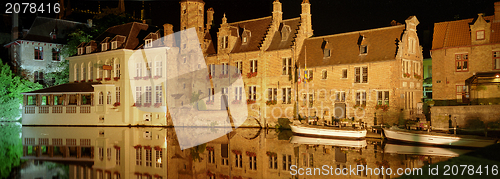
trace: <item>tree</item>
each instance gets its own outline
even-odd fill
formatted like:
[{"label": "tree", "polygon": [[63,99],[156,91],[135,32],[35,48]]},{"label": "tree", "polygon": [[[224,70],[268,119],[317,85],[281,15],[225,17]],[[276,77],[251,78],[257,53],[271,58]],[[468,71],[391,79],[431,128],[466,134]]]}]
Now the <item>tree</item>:
[{"label": "tree", "polygon": [[23,100],[23,96],[21,93],[35,90],[43,88],[40,84],[31,82],[13,74],[10,68],[7,64],[0,64],[0,110],[0,121],[7,121],[16,120],[20,117],[21,113],[21,108]]},{"label": "tree", "polygon": [[12,168],[16,167],[20,165],[20,159],[22,155],[22,141],[20,137],[21,129],[20,125],[16,125],[15,123],[0,123],[0,133],[3,135],[0,139],[0,178],[6,178],[10,175]]}]

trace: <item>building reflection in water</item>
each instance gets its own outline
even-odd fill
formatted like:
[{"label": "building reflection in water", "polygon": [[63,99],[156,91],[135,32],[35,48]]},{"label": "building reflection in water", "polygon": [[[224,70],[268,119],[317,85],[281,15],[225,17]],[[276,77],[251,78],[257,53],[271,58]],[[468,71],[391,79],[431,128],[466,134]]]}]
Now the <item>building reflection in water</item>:
[{"label": "building reflection in water", "polygon": [[[450,149],[396,144],[384,144],[379,140],[370,139],[354,141],[335,139],[321,139],[298,136],[288,137],[283,137],[274,130],[239,128],[208,143],[181,151],[173,128],[136,127],[132,128],[120,127],[23,127],[23,159],[42,161],[52,161],[69,165],[70,178],[195,178],[295,178],[293,168],[320,168],[327,164],[330,169],[355,167],[359,165],[370,168],[389,167],[394,170],[398,168],[419,168],[425,165],[447,160],[468,151]],[[230,129],[223,128],[210,128],[192,128],[198,132],[227,133]],[[354,177],[381,178],[394,178],[398,175],[386,176],[380,175],[372,176],[365,171],[359,171]],[[315,176],[301,175],[296,178],[344,178],[346,176],[321,176],[317,171]]]}]

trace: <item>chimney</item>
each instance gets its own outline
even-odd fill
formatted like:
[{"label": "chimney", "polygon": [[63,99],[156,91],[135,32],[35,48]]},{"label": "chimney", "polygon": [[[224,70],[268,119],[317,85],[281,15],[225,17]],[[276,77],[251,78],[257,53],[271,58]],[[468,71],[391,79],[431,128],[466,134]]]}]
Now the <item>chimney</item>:
[{"label": "chimney", "polygon": [[496,20],[500,20],[500,2],[495,2],[494,5],[494,19]]},{"label": "chimney", "polygon": [[214,12],[213,8],[209,8],[207,11],[207,17],[206,32],[208,32],[210,30],[213,22],[213,16]]},{"label": "chimney", "polygon": [[280,0],[275,0],[273,3],[273,13],[272,11],[273,17],[273,23],[277,29],[279,26],[282,21],[282,13],[283,15],[282,8],[282,4],[278,1]]},{"label": "chimney", "polygon": [[18,39],[19,37],[19,32],[18,13],[13,13],[12,16],[12,25],[11,34],[12,34],[11,38],[12,38],[11,40],[13,41]]},{"label": "chimney", "polygon": [[312,26],[310,9],[311,3],[310,5],[309,0],[303,0],[301,6],[302,7],[301,10],[302,11],[300,15],[301,15],[301,27],[304,27],[303,31],[306,35],[308,37],[312,36],[313,34]]},{"label": "chimney", "polygon": [[168,47],[173,47],[175,42],[174,34],[173,29],[173,25],[167,23],[163,25],[164,31],[164,35],[163,40],[164,38],[164,44]]}]

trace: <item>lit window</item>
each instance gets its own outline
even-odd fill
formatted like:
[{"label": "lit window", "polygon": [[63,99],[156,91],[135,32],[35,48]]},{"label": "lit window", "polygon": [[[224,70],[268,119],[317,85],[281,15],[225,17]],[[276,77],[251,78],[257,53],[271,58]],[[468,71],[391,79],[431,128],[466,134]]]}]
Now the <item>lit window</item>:
[{"label": "lit window", "polygon": [[455,55],[456,57],[455,63],[456,65],[456,70],[457,72],[462,71],[468,71],[468,54],[457,54]]},{"label": "lit window", "polygon": [[106,51],[108,48],[108,44],[106,43],[102,43],[101,46],[101,51]]},{"label": "lit window", "polygon": [[478,30],[480,31],[476,31],[476,40],[484,40],[485,38],[485,31],[483,30]]},{"label": "lit window", "polygon": [[145,42],[145,47],[152,47],[152,39],[146,39]]},{"label": "lit window", "polygon": [[367,46],[365,45],[361,45],[360,48],[360,54],[367,54]]},{"label": "lit window", "polygon": [[60,49],[56,48],[53,48],[52,51],[52,60],[55,61],[60,61]]},{"label": "lit window", "polygon": [[355,67],[355,83],[367,83],[368,81],[368,67]]},{"label": "lit window", "polygon": [[39,47],[37,46],[35,47],[34,48],[34,59],[37,60],[43,60],[43,47]]},{"label": "lit window", "polygon": [[92,47],[91,46],[87,46],[86,48],[86,52],[87,54],[92,52]]},{"label": "lit window", "polygon": [[497,51],[493,52],[493,69],[496,70],[500,70],[500,51]]},{"label": "lit window", "polygon": [[113,41],[112,43],[111,41],[111,49],[117,49],[117,41]]}]

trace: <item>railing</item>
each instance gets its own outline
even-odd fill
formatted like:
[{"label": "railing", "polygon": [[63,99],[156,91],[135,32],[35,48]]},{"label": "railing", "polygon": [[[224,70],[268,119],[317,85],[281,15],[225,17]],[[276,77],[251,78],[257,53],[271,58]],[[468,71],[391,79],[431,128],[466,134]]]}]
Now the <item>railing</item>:
[{"label": "railing", "polygon": [[66,113],[76,113],[76,106],[69,106],[67,107],[66,108]]},{"label": "railing", "polygon": [[49,107],[47,106],[43,106],[39,107],[39,113],[44,114],[48,114],[49,112]]},{"label": "railing", "polygon": [[80,113],[88,114],[92,113],[92,106],[88,105],[83,105],[85,106],[25,106],[23,112],[25,114],[47,114],[51,113],[58,114],[66,113],[73,114]]},{"label": "railing", "polygon": [[31,106],[27,106],[29,107],[25,107],[25,114],[35,114],[35,107]]},{"label": "railing", "polygon": [[80,109],[80,113],[91,113],[91,107],[89,106],[81,106]]},{"label": "railing", "polygon": [[52,109],[52,113],[63,113],[63,107],[61,106],[53,106]]}]

